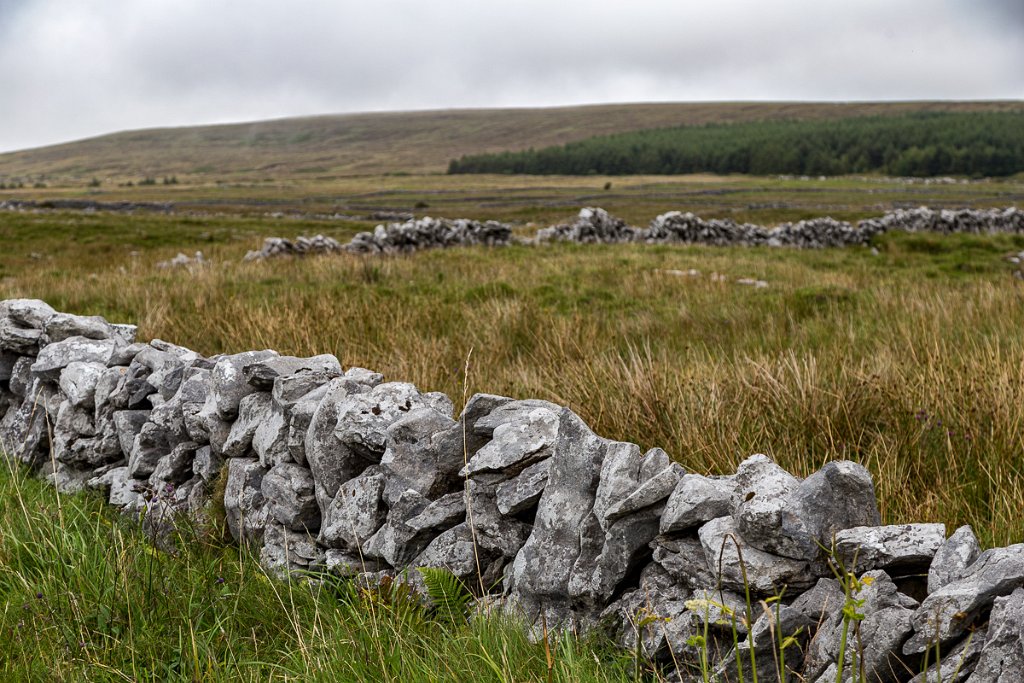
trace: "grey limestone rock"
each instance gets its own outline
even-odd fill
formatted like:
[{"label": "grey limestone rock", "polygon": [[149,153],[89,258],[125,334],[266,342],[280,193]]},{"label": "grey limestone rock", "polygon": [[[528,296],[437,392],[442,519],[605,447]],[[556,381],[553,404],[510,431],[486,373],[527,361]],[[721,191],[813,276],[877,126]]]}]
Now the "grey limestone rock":
[{"label": "grey limestone rock", "polygon": [[962,526],[955,531],[935,553],[928,571],[928,580],[927,589],[930,594],[959,579],[970,564],[974,562],[981,552],[977,538],[970,526]]},{"label": "grey limestone rock", "polygon": [[412,566],[444,568],[471,586],[487,590],[498,582],[503,564],[495,561],[495,556],[475,540],[473,531],[468,523],[461,523],[443,532],[431,541],[423,552],[413,561]]},{"label": "grey limestone rock", "polygon": [[[275,404],[286,411],[292,409],[295,404],[310,397],[311,393],[325,386],[333,379],[338,378],[338,373],[328,372],[302,372],[297,374],[278,377],[274,379],[271,394]],[[366,386],[366,391],[371,387]]]},{"label": "grey limestone rock", "polygon": [[[286,449],[291,461],[304,466],[308,465],[306,457],[306,439],[314,415],[321,402],[326,395],[329,387],[325,385],[311,392],[296,402],[291,406],[286,439]],[[331,438],[333,438],[333,428]]]},{"label": "grey limestone rock", "polygon": [[413,385],[408,383],[394,382],[377,385],[368,392],[347,395],[337,406],[338,419],[334,434],[352,453],[374,463],[379,462],[386,448],[387,430],[391,425],[417,408],[430,408],[443,415],[451,418],[452,408],[451,400],[442,394],[422,393]]},{"label": "grey limestone rock", "polygon": [[[704,634],[695,615],[687,609],[687,603],[692,600],[692,591],[682,586],[658,565],[653,564],[644,568],[637,588],[626,592],[602,612],[602,619],[611,619],[616,626],[615,640],[629,652],[639,652],[648,660],[658,662],[688,661],[699,653],[690,643],[690,637]],[[720,644],[713,633],[706,647],[712,662],[721,654]]]},{"label": "grey limestone rock", "polygon": [[870,474],[859,464],[848,461],[831,462],[799,484],[789,495],[760,509],[755,505],[756,497],[748,503],[741,503],[739,518],[741,530],[755,547],[789,557],[812,560],[823,554],[823,548],[829,548],[834,534],[844,529],[863,526],[878,526],[881,522]]},{"label": "grey limestone rock", "polygon": [[682,474],[682,468],[669,461],[667,454],[657,448],[642,456],[637,445],[617,442],[607,442],[592,514],[581,533],[583,540],[581,553],[573,568],[569,583],[569,592],[579,605],[590,603],[596,608],[603,608],[625,576],[632,570],[639,567],[649,556],[649,544],[657,534],[663,503],[675,486]]},{"label": "grey limestone rock", "polygon": [[37,299],[9,299],[0,302],[0,318],[7,318],[19,327],[43,330],[47,320],[57,312],[45,302]]},{"label": "grey limestone rock", "polygon": [[688,530],[720,517],[731,515],[739,499],[736,484],[731,477],[706,477],[701,475],[686,473],[679,481],[669,497],[660,524],[660,532],[664,534]]},{"label": "grey limestone rock", "polygon": [[58,461],[43,463],[39,474],[51,485],[63,494],[73,494],[85,490],[87,482],[92,476],[92,469],[83,469]]},{"label": "grey limestone rock", "polygon": [[461,426],[451,418],[429,408],[420,408],[412,411],[389,426],[387,433],[387,446],[380,463],[387,478],[385,498],[389,505],[407,489],[412,489],[429,499],[436,498],[462,486],[457,474],[465,461]]},{"label": "grey limestone rock", "polygon": [[971,674],[966,680],[970,683],[994,683],[1019,679],[1024,673],[1024,589],[1019,588],[1007,596],[994,599],[987,634],[980,640],[976,632],[967,650],[976,650],[975,641],[982,640],[979,656]]},{"label": "grey limestone rock", "polygon": [[506,516],[516,515],[537,505],[547,483],[549,463],[547,459],[529,466],[516,476],[500,483],[496,489],[496,502],[499,512]]},{"label": "grey limestone rock", "polygon": [[17,325],[8,318],[0,317],[0,349],[11,352],[34,357],[38,351],[44,335],[41,329],[27,328]]},{"label": "grey limestone rock", "polygon": [[64,313],[55,313],[45,320],[43,328],[49,343],[59,342],[71,337],[77,336],[99,340],[103,339],[120,338],[115,332],[111,324],[101,317],[97,316],[83,316]]},{"label": "grey limestone rock", "polygon": [[966,632],[993,603],[996,598],[1005,596],[1024,586],[1024,543],[985,551],[970,565],[959,579],[941,588],[927,597],[913,616],[914,635],[903,648],[906,654],[920,653],[936,642],[948,644]]},{"label": "grey limestone rock", "polygon": [[904,525],[850,527],[835,534],[835,551],[848,571],[859,573],[877,568],[885,569],[891,572],[895,570],[910,571],[927,568],[935,554],[945,541],[945,526],[941,524],[910,524]]},{"label": "grey limestone rock", "polygon": [[72,406],[84,408],[95,408],[94,403],[96,388],[101,375],[107,370],[105,364],[74,362],[68,365],[61,373],[59,381],[60,388],[64,392]]},{"label": "grey limestone rock", "polygon": [[367,555],[382,559],[393,567],[408,566],[410,562],[425,550],[432,539],[464,520],[466,515],[465,500],[461,492],[449,494],[431,502],[419,493],[411,489],[402,493],[390,508],[386,522],[373,537],[368,540],[364,550]]},{"label": "grey limestone rock", "polygon": [[280,464],[270,469],[263,479],[262,490],[273,519],[288,530],[312,532],[319,530],[321,523],[321,514],[315,498],[313,477],[308,469],[295,464]]},{"label": "grey limestone rock", "polygon": [[560,414],[557,440],[549,465],[548,483],[541,497],[531,534],[515,558],[511,570],[506,576],[506,589],[512,601],[520,605],[529,621],[536,621],[543,613],[550,628],[572,621],[568,596],[568,585],[573,568],[582,553],[581,529],[592,512],[607,442],[592,432],[580,418],[566,408]]},{"label": "grey limestone rock", "polygon": [[146,479],[152,475],[160,459],[171,451],[172,446],[168,443],[167,434],[162,428],[152,422],[147,421],[142,426],[132,445],[128,461],[129,472],[133,478]]},{"label": "grey limestone rock", "polygon": [[213,453],[212,449],[208,444],[197,449],[193,463],[193,473],[204,480],[210,482],[220,474],[224,461],[223,455]]},{"label": "grey limestone rock", "polygon": [[487,472],[501,472],[516,474],[528,466],[550,456],[558,433],[559,409],[554,405],[536,401],[515,401],[497,407],[476,423],[476,428],[491,427],[491,440],[476,452],[459,474],[463,476],[471,476]]},{"label": "grey limestone rock", "polygon": [[[1015,665],[1003,672],[998,664],[996,668],[998,672],[994,677],[987,676],[985,672],[979,672],[979,677],[975,679],[970,678],[975,671],[987,639],[989,627],[979,627],[950,649],[941,651],[941,660],[936,667],[933,656],[929,661],[930,666],[913,677],[907,683],[959,683],[969,680],[975,680],[976,682],[995,683],[1006,680],[1012,680],[1008,674],[1010,671],[1019,672],[1024,664],[1024,656],[1019,657]],[[1002,660],[1002,653],[998,658]]]},{"label": "grey limestone rock", "polygon": [[323,564],[325,555],[324,549],[318,546],[312,536],[305,532],[293,530],[272,520],[266,525],[260,557],[261,565],[271,573],[280,578],[286,578],[296,573],[304,574]]},{"label": "grey limestone rock", "polygon": [[358,477],[348,480],[340,486],[335,497],[324,516],[323,523],[318,541],[326,547],[343,548],[358,550],[372,537],[383,524],[387,515],[387,509],[382,499],[386,477],[375,468],[371,468]]},{"label": "grey limestone rock", "polygon": [[257,391],[257,388],[247,382],[243,374],[243,369],[247,366],[278,355],[274,350],[265,350],[261,351],[252,351],[220,357],[211,371],[211,394],[217,415],[224,420],[232,420],[237,416],[240,402],[244,397]]},{"label": "grey limestone rock", "polygon": [[[912,632],[911,618],[918,603],[911,598],[902,594],[884,571],[876,570],[867,573],[862,579],[869,579],[854,597],[861,602],[857,611],[865,616],[847,633],[846,668],[852,667],[854,655],[858,657],[867,680],[891,683],[903,679],[907,671],[912,669],[911,663],[902,661],[901,647]],[[822,626],[821,630],[808,648],[807,661],[803,674],[808,680],[816,680],[833,663],[837,662],[842,643],[844,626],[841,612],[833,614]]]},{"label": "grey limestone rock", "polygon": [[108,367],[121,366],[128,366],[142,350],[148,347],[147,343],[135,342],[126,345],[117,347],[108,362]]},{"label": "grey limestone rock", "polygon": [[322,559],[311,565],[309,570],[344,578],[353,578],[360,574],[366,574],[380,571],[385,568],[377,561],[363,556],[358,553],[340,549],[332,549],[328,548],[324,552]]},{"label": "grey limestone rock", "polygon": [[284,408],[280,407],[276,401],[271,400],[265,418],[259,422],[252,437],[252,448],[264,466],[269,467],[279,464],[293,461],[288,449],[289,416]]},{"label": "grey limestone rock", "polygon": [[262,391],[270,391],[277,379],[297,374],[316,373],[341,375],[341,365],[334,355],[325,354],[307,358],[301,358],[290,356],[275,356],[258,360],[242,367],[242,373],[245,380],[251,385]]},{"label": "grey limestone rock", "polygon": [[[640,482],[634,491],[624,498],[606,508],[603,517],[609,522],[634,514],[664,502],[673,491],[685,472],[680,465],[668,461],[668,456],[660,449],[651,449],[641,462],[639,477]],[[645,468],[650,467],[653,461],[657,466],[654,472],[646,472]]]},{"label": "grey limestone rock", "polygon": [[697,537],[659,537],[651,541],[652,559],[668,574],[681,584],[691,590],[715,587],[718,582],[707,563],[702,544]]},{"label": "grey limestone rock", "polygon": [[193,442],[182,442],[175,445],[169,453],[158,460],[153,472],[149,477],[150,484],[157,488],[168,485],[176,486],[180,485],[194,477],[193,468],[195,456],[199,446]]},{"label": "grey limestone rock", "polygon": [[752,592],[763,595],[778,595],[786,587],[790,593],[803,590],[813,585],[816,579],[809,562],[770,554],[749,545],[739,533],[732,517],[722,517],[702,525],[698,533],[704,550],[706,562],[715,576],[720,576],[723,587],[744,591],[744,567],[746,579]]},{"label": "grey limestone rock", "polygon": [[111,340],[96,340],[83,337],[71,337],[64,340],[48,345],[41,350],[32,366],[32,372],[43,379],[54,382],[58,381],[61,371],[73,362],[98,363],[105,367],[118,343]]},{"label": "grey limestone rock", "polygon": [[31,367],[35,360],[34,356],[18,356],[12,367],[8,385],[11,392],[16,396],[24,398],[32,384],[33,378],[31,371]]},{"label": "grey limestone rock", "polygon": [[143,425],[148,421],[150,410],[123,410],[113,413],[113,419],[117,432],[122,453],[127,457],[131,455],[136,437],[141,433]]},{"label": "grey limestone rock", "polygon": [[233,423],[229,433],[221,448],[223,455],[228,458],[245,456],[251,452],[253,443],[253,438],[261,424],[265,424],[270,419],[271,407],[271,398],[269,393],[261,392],[247,395],[240,401],[237,418]]},{"label": "grey limestone rock", "polygon": [[269,516],[269,510],[261,487],[266,471],[255,458],[230,458],[228,462],[224,502],[227,523],[230,532],[235,541],[242,544],[259,544],[262,540]]},{"label": "grey limestone rock", "polygon": [[373,388],[384,382],[384,376],[380,373],[359,367],[351,367],[344,372],[344,377],[349,380],[353,381],[371,388]]},{"label": "grey limestone rock", "polygon": [[0,349],[0,382],[8,382],[12,376],[15,364],[21,356],[11,352]]},{"label": "grey limestone rock", "polygon": [[9,408],[0,425],[0,446],[6,454],[31,467],[37,467],[48,459],[50,455],[49,425],[56,420],[62,400],[58,391],[52,386],[36,378],[25,391],[25,398],[20,404]]}]

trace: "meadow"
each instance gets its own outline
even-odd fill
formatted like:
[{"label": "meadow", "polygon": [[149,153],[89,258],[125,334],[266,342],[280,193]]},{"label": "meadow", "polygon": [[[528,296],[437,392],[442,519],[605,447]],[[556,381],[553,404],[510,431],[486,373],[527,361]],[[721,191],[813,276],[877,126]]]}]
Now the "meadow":
[{"label": "meadow", "polygon": [[[1024,193],[1021,179],[946,185],[863,179],[796,180],[736,177],[558,178],[391,176],[268,188],[251,183],[106,190],[102,197],[176,201],[183,213],[0,213],[0,298],[35,296],[62,310],[139,323],[141,338],[163,338],[208,354],[266,347],[293,354],[335,353],[344,364],[367,367],[455,398],[475,392],[542,398],[570,406],[603,436],[664,448],[691,472],[726,472],[751,453],[764,452],[802,476],[834,458],[857,459],[873,473],[884,522],[972,524],[985,546],[1023,541],[1019,504],[1024,496],[1024,281],[1014,278],[1006,256],[1024,250],[1024,236],[885,235],[869,248],[821,251],[628,245],[457,249],[383,258],[339,256],[242,264],[241,256],[267,236],[317,233],[344,238],[375,223],[314,218],[321,211],[409,210],[419,214],[511,220],[520,227],[569,219],[581,205],[599,205],[640,225],[669,208],[769,223],[825,214],[853,220],[896,206],[1018,206]],[[552,662],[543,645],[530,645],[506,624],[484,620],[437,633],[433,615],[409,608],[378,620],[359,594],[320,596],[262,582],[251,559],[212,543],[175,556],[153,555],[137,533],[106,516],[94,498],[63,499],[13,471],[0,478],[0,582],[5,604],[0,670],[25,675],[55,662],[64,681],[109,668],[110,680],[160,678],[156,664],[176,653],[179,678],[327,677],[358,681],[383,670],[385,680],[631,680],[628,662],[594,644],[563,640]],[[201,248],[213,264],[194,271],[156,269],[156,261]],[[365,670],[338,669],[342,656],[327,651],[339,640],[361,652]],[[148,587],[121,588],[124,576],[165,576]],[[282,603],[281,623],[262,623],[266,602]],[[126,601],[116,619],[98,610],[115,595]],[[738,277],[766,280],[763,290],[735,284]],[[67,189],[39,191],[39,199],[82,193]],[[33,623],[34,645],[16,628],[24,620]],[[456,661],[466,670],[444,671],[440,662]],[[98,536],[113,553],[90,549]],[[143,640],[139,618],[156,631]],[[314,633],[301,629],[315,613]]]}]

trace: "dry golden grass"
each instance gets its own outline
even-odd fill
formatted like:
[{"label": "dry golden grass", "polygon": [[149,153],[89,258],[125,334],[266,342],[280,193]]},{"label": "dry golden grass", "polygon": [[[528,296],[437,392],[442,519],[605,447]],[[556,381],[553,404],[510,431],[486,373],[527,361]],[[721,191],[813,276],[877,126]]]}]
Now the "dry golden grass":
[{"label": "dry golden grass", "polygon": [[[209,354],[267,347],[294,354],[336,353],[345,365],[359,365],[460,398],[464,360],[473,350],[469,390],[548,399],[571,406],[603,436],[663,447],[691,470],[729,472],[748,454],[765,451],[796,473],[807,474],[831,458],[853,458],[873,471],[884,517],[889,522],[936,521],[973,524],[986,543],[1021,541],[1020,505],[1024,491],[1024,284],[1010,277],[1002,254],[1024,246],[1016,238],[889,236],[876,257],[863,250],[816,252],[642,246],[463,249],[384,259],[342,257],[240,264],[240,245],[220,247],[217,265],[197,273],[155,271],[152,256],[85,266],[64,260],[64,270],[23,268],[0,285],[0,296],[38,296],[65,310],[140,322],[142,337],[170,339]],[[710,279],[710,273],[767,279],[771,286],[763,291]],[[700,268],[700,277],[679,277],[663,271]]]}]

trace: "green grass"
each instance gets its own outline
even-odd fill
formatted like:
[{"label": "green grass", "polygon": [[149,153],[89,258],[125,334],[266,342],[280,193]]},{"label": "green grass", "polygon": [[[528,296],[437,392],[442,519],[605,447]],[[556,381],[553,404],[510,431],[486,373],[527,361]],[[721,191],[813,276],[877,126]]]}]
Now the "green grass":
[{"label": "green grass", "polygon": [[361,591],[349,582],[283,583],[268,579],[254,558],[187,529],[180,529],[175,554],[154,550],[133,519],[118,516],[95,495],[60,496],[48,485],[0,463],[0,678],[6,681],[363,681],[375,683],[382,681],[525,681],[604,682],[633,680],[628,658],[600,640],[581,641],[568,635],[549,642],[550,662],[544,644],[530,644],[516,620],[494,614],[467,622],[431,612],[402,590]]}]

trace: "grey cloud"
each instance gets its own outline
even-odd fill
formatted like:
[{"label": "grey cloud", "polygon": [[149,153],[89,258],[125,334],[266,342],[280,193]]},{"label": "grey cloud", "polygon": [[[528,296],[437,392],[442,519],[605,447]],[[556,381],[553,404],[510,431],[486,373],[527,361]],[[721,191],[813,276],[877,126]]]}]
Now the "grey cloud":
[{"label": "grey cloud", "polygon": [[343,111],[471,106],[524,106],[636,100],[1005,98],[1024,97],[1024,41],[1004,28],[1022,20],[1020,2],[987,0],[969,5],[952,0],[862,0],[838,4],[807,0],[709,0],[705,2],[669,0],[578,0],[489,3],[466,0],[392,0],[379,2],[183,0],[0,0],[0,22],[14,27],[0,44],[0,120],[0,150],[134,127],[185,124]]}]

